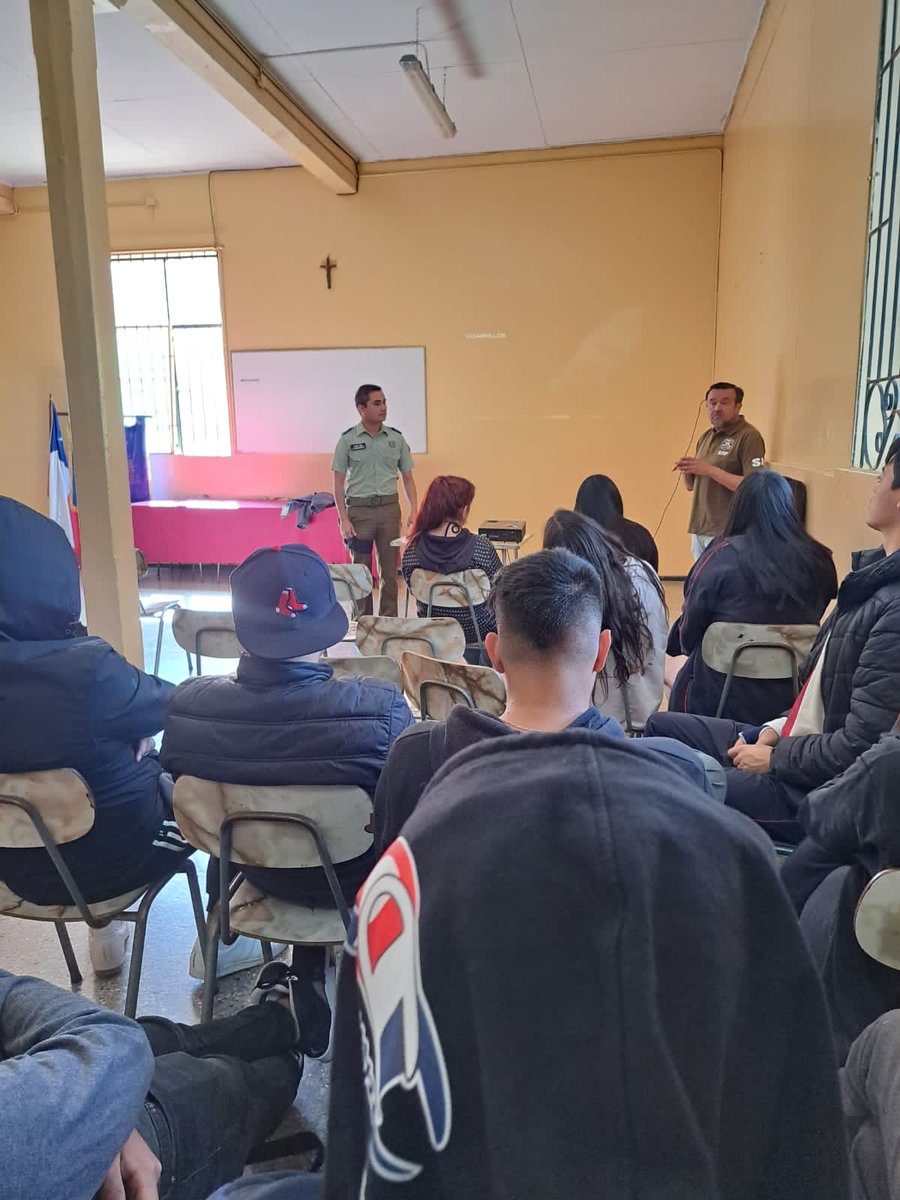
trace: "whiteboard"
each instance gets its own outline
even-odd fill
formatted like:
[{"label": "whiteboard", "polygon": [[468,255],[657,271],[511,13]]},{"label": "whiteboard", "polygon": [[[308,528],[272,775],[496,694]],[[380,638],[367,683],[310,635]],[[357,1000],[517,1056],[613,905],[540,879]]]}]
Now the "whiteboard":
[{"label": "whiteboard", "polygon": [[232,352],[233,386],[237,448],[239,452],[331,454],[341,433],[359,421],[353,397],[360,384],[371,383],[382,386],[388,403],[387,423],[401,431],[413,452],[426,452],[425,347],[397,347],[393,348],[254,351]]}]

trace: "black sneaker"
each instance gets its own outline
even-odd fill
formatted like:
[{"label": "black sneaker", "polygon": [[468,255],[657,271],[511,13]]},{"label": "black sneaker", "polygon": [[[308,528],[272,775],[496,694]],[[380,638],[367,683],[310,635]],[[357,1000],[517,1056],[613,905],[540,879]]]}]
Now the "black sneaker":
[{"label": "black sneaker", "polygon": [[302,978],[291,976],[291,990],[293,998],[293,1008],[300,1031],[298,1046],[308,1056],[314,1058],[323,1058],[330,1048],[332,1021],[332,1010],[326,994],[324,977]]},{"label": "black sneaker", "polygon": [[296,1007],[293,984],[297,982],[288,965],[280,961],[271,961],[263,966],[250,997],[250,1003],[254,1005],[288,1000],[288,1006],[283,1005],[293,1018],[295,1029],[295,1044],[298,1049],[303,1049],[299,1045],[301,1038],[301,1028]]}]

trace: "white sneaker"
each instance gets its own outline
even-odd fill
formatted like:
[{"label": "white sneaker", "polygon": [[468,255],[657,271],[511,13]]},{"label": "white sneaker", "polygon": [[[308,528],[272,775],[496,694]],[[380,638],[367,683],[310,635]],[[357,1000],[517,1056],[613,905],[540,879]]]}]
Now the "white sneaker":
[{"label": "white sneaker", "polygon": [[95,974],[104,975],[115,973],[121,969],[125,961],[126,949],[130,934],[130,923],[123,921],[113,921],[99,929],[89,928],[89,954]]},{"label": "white sneaker", "polygon": [[[217,962],[217,979],[263,963],[262,948],[260,941],[240,934],[232,945],[219,944]],[[199,940],[195,940],[190,956],[189,973],[190,977],[202,981],[205,976],[203,954]],[[277,958],[285,950],[285,944],[272,943],[272,954]]]}]

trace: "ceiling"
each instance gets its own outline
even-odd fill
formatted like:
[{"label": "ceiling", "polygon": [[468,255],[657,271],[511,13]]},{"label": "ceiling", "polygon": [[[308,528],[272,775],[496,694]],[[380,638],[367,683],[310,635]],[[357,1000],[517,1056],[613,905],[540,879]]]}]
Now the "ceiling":
[{"label": "ceiling", "polygon": [[[722,132],[765,0],[454,0],[417,4],[412,0],[205,0],[206,4],[292,92],[304,107],[362,162]],[[285,153],[122,11],[95,16],[105,160],[109,178],[291,165]],[[36,75],[31,45],[27,0],[2,0],[0,7],[0,181],[14,186],[45,181]],[[430,65],[432,80],[459,130],[455,139],[442,138],[399,70],[399,56],[415,52]],[[464,50],[453,26],[464,29],[473,50]],[[419,48],[414,47],[418,12]]]}]

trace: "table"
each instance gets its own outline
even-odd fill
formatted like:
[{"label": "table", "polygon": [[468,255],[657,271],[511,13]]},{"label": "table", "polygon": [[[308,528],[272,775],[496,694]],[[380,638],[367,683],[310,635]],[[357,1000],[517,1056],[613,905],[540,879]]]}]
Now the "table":
[{"label": "table", "polygon": [[496,551],[497,550],[503,564],[505,565],[512,561],[518,560],[520,547],[532,537],[532,533],[526,533],[520,542],[491,541]]},{"label": "table", "polygon": [[225,563],[236,564],[261,547],[300,543],[310,546],[328,562],[347,562],[349,557],[341,536],[335,507],[313,515],[306,529],[297,529],[295,512],[281,520],[282,501],[236,500],[155,500],[133,503],[131,507],[135,546],[143,551],[148,563]]}]

